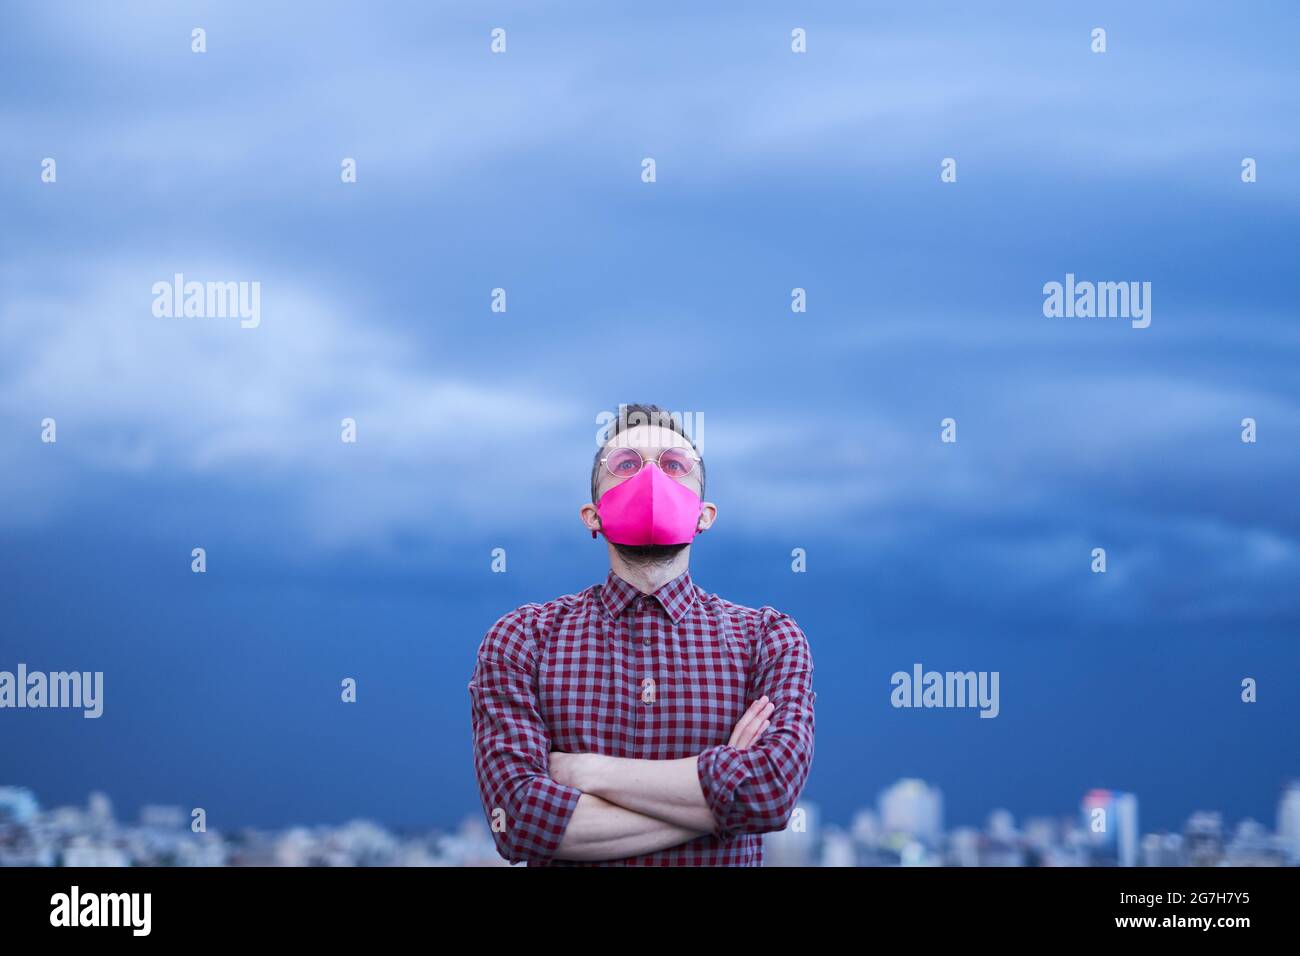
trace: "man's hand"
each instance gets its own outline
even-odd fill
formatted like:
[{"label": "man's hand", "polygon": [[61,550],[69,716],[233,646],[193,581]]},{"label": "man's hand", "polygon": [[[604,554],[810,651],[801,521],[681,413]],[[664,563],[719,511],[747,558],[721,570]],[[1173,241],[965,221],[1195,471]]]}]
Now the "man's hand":
[{"label": "man's hand", "polygon": [[556,783],[589,792],[587,788],[583,786],[585,779],[582,770],[589,758],[599,756],[590,754],[573,754],[557,751],[551,751],[549,755],[549,772],[551,777]]},{"label": "man's hand", "polygon": [[752,703],[745,713],[735,725],[728,744],[738,749],[748,749],[768,727],[775,706],[765,694]]},{"label": "man's hand", "polygon": [[[702,791],[698,775],[697,756],[673,760],[655,760],[612,757],[598,754],[572,754],[553,750],[549,755],[549,774],[554,781],[643,815],[656,818],[696,834],[711,832],[716,824]],[[751,747],[768,727],[775,706],[766,695],[753,702],[734,727],[728,745],[742,751]]]}]

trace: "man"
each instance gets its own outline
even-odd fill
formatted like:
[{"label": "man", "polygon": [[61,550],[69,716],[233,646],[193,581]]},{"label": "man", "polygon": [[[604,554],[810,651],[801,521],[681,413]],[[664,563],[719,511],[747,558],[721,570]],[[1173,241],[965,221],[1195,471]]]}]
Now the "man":
[{"label": "man", "polygon": [[770,607],[747,609],[696,587],[688,571],[692,540],[714,524],[718,508],[705,500],[705,464],[677,421],[655,405],[625,405],[592,466],[592,499],[579,512],[592,537],[605,535],[611,568],[604,583],[544,604],[527,604],[501,617],[482,640],[470,685],[476,776],[500,855],[532,865],[762,865],[762,833],[785,828],[807,777],[813,753],[812,661],[806,638],[794,620]]}]

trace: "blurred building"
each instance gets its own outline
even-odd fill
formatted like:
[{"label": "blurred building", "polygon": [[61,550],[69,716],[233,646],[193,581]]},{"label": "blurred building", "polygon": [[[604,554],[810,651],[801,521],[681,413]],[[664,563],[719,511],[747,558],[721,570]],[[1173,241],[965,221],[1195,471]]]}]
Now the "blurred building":
[{"label": "blurred building", "polygon": [[1271,835],[1262,824],[1247,818],[1239,823],[1224,850],[1224,863],[1229,866],[1279,866],[1285,864],[1285,857],[1280,840]]},{"label": "blurred building", "polygon": [[[1133,866],[1269,866],[1295,864],[1300,784],[1288,785],[1279,804],[1277,835],[1255,820],[1241,820],[1227,837],[1220,813],[1194,813],[1181,833],[1139,834],[1136,796],[1111,790],[1088,791],[1078,813],[1057,818],[1031,817],[1020,827],[1007,809],[993,810],[982,827],[962,826],[944,832],[942,794],[919,779],[903,779],[879,793],[876,809],[858,809],[849,828],[823,823],[816,804],[800,803],[785,830],[764,835],[765,863],[771,866],[845,867],[860,866]],[[455,831],[394,832],[372,821],[355,820],[339,825],[294,826],[281,830],[244,829],[227,833],[191,831],[186,810],[176,806],[145,805],[135,825],[117,823],[108,796],[94,793],[85,806],[42,809],[29,789],[0,786],[0,866],[343,866],[410,867],[510,866],[499,856],[483,816],[472,814]]]},{"label": "blurred building", "polygon": [[905,778],[883,791],[878,798],[878,805],[881,828],[886,836],[905,836],[929,846],[937,845],[943,833],[943,803],[940,791],[927,785],[924,781],[912,778]]},{"label": "blurred building", "polygon": [[949,837],[947,863],[952,866],[965,867],[980,867],[982,834],[973,827],[960,827],[953,830]]},{"label": "blurred building", "polygon": [[780,831],[764,835],[764,864],[770,866],[785,866],[804,867],[817,865],[820,851],[819,810],[815,804],[801,802],[796,807],[786,828]]},{"label": "blurred building", "polygon": [[39,811],[39,806],[35,797],[29,789],[5,786],[0,788],[0,824],[9,823],[24,825],[34,821]]},{"label": "blurred building", "polygon": [[992,867],[1020,867],[1025,865],[1026,854],[1021,837],[1016,828],[1013,815],[1005,809],[998,809],[991,813],[986,824],[985,834],[981,844],[980,865]]},{"label": "blurred building", "polygon": [[853,838],[851,834],[837,827],[827,826],[822,836],[820,867],[857,867],[857,853]]},{"label": "blurred building", "polygon": [[114,822],[114,817],[112,803],[108,796],[101,792],[92,792],[88,798],[87,807],[87,821],[91,826],[99,828],[110,828]]},{"label": "blurred building", "polygon": [[1087,837],[1092,864],[1132,867],[1138,864],[1138,802],[1135,794],[1095,788],[1085,795],[1081,805],[1082,823]]},{"label": "blurred building", "polygon": [[141,827],[163,829],[184,829],[190,817],[182,807],[171,806],[147,805],[141,808],[139,816]]},{"label": "blurred building", "polygon": [[1224,853],[1222,819],[1221,814],[1214,812],[1197,812],[1190,817],[1184,828],[1184,852],[1187,866],[1216,866],[1222,861]]},{"label": "blurred building", "polygon": [[1142,865],[1148,867],[1170,867],[1183,865],[1183,837],[1178,833],[1152,833],[1144,835],[1141,842],[1141,855]]},{"label": "blurred building", "polygon": [[1276,825],[1277,835],[1289,865],[1300,865],[1300,780],[1294,780],[1287,785],[1279,801]]}]

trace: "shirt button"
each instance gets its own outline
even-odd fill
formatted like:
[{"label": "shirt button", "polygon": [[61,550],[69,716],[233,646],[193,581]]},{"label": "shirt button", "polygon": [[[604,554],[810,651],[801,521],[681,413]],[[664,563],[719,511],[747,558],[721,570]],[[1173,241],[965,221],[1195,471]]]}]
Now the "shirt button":
[{"label": "shirt button", "polygon": [[651,643],[651,639],[647,637],[643,639],[643,644],[646,646],[650,646],[652,642]]}]

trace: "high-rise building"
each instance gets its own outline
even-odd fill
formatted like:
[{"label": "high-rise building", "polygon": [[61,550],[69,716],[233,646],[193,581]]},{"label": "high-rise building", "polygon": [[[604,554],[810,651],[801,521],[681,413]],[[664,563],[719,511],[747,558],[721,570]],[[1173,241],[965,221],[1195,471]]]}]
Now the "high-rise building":
[{"label": "high-rise building", "polygon": [[943,832],[943,805],[941,792],[918,779],[904,778],[883,791],[877,799],[882,831],[886,834],[902,834],[931,845],[938,844]]},{"label": "high-rise building", "polygon": [[0,788],[0,823],[28,824],[34,821],[39,811],[39,806],[32,792],[25,788],[6,786]]},{"label": "high-rise building", "polygon": [[1290,864],[1300,864],[1300,780],[1293,780],[1285,787],[1278,806],[1276,827],[1279,840]]},{"label": "high-rise building", "polygon": [[1279,844],[1262,824],[1248,818],[1239,823],[1225,849],[1224,863],[1229,866],[1272,866],[1281,865],[1285,860]]},{"label": "high-rise building", "polygon": [[978,830],[971,827],[958,827],[949,835],[947,861],[949,865],[963,867],[980,867],[980,851],[981,835]]},{"label": "high-rise building", "polygon": [[146,805],[141,808],[139,816],[140,824],[145,827],[167,830],[179,830],[185,828],[188,816],[182,807],[166,805]]},{"label": "high-rise building", "polygon": [[1220,813],[1200,811],[1192,814],[1184,828],[1184,849],[1187,865],[1196,866],[1217,866],[1222,859],[1224,852],[1222,817]]},{"label": "high-rise building", "polygon": [[853,867],[857,865],[857,856],[855,844],[851,835],[837,827],[827,826],[823,834],[820,867]]},{"label": "high-rise building", "polygon": [[102,792],[96,791],[89,795],[87,806],[87,816],[90,823],[98,827],[106,827],[111,825],[114,821],[112,804],[110,798]]},{"label": "high-rise building", "polygon": [[863,808],[856,811],[851,826],[851,831],[854,839],[858,844],[866,846],[874,846],[880,838],[880,826],[878,817],[872,810]]},{"label": "high-rise building", "polygon": [[1016,829],[1014,818],[1010,811],[1003,809],[996,809],[989,815],[986,826],[986,832],[991,839],[1010,843],[1018,837]]},{"label": "high-rise building", "polygon": [[1081,806],[1082,823],[1087,839],[1091,861],[1094,865],[1131,867],[1137,865],[1139,842],[1137,797],[1131,793],[1101,789],[1094,789],[1085,794]]},{"label": "high-rise building", "polygon": [[1148,867],[1171,867],[1183,865],[1183,837],[1176,833],[1147,833],[1141,841],[1142,865]]},{"label": "high-rise building", "polygon": [[819,811],[815,804],[801,802],[796,807],[785,830],[764,834],[764,864],[771,866],[788,866],[803,867],[816,865],[820,837],[818,825]]}]

